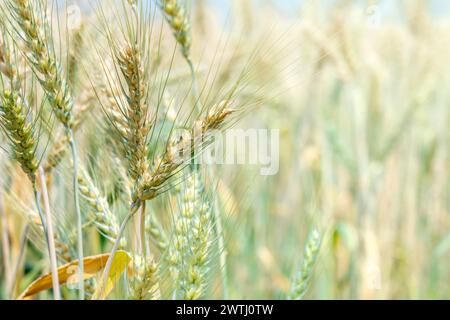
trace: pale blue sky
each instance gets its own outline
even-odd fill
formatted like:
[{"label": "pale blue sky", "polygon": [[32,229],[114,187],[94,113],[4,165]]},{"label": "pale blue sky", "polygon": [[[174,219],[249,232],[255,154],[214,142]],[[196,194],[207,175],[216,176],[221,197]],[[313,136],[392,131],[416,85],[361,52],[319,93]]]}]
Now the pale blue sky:
[{"label": "pale blue sky", "polygon": [[[324,3],[332,4],[338,1],[336,0],[273,0],[273,2],[279,7],[282,12],[288,13],[296,13],[300,10],[301,5],[309,1],[321,1]],[[446,0],[429,0],[430,7],[430,11],[438,16],[447,15],[450,13],[450,1]],[[395,15],[395,11],[396,5],[401,1],[395,0],[379,0],[377,2],[382,11],[386,14],[390,16]],[[208,0],[210,4],[214,6],[219,9],[226,15],[230,7],[233,2],[232,0]],[[363,9],[367,4],[368,1],[360,0],[353,0],[361,5]],[[255,4],[262,3],[267,0],[252,0]]]}]

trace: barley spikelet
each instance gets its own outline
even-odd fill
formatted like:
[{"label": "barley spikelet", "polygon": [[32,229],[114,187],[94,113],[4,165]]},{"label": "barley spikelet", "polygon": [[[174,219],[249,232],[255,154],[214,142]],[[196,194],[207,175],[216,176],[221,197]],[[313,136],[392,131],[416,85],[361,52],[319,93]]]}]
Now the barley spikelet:
[{"label": "barley spikelet", "polygon": [[12,66],[11,55],[4,40],[0,37],[0,72],[13,82],[14,82],[17,76],[17,72],[15,68]]},{"label": "barley spikelet", "polygon": [[134,282],[132,286],[131,297],[129,297],[133,300],[154,300],[158,299],[160,295],[159,291],[159,287],[157,274],[158,268],[157,264],[150,258],[148,258],[145,260],[141,257],[136,257],[134,260]]},{"label": "barley spikelet", "polygon": [[67,78],[70,85],[75,84],[78,74],[79,65],[80,59],[80,55],[83,51],[84,43],[84,35],[85,25],[82,23],[79,27],[75,29],[72,36],[73,40],[70,47],[68,61],[67,74]]},{"label": "barley spikelet", "polygon": [[298,300],[302,299],[306,292],[308,288],[314,269],[315,264],[320,250],[321,242],[321,236],[318,230],[313,230],[309,236],[304,250],[304,254],[303,259],[300,270],[297,275],[292,285],[291,291],[288,299],[294,300]]},{"label": "barley spikelet", "polygon": [[28,109],[25,105],[26,103],[19,93],[15,92],[5,91],[1,97],[0,108],[0,118],[2,121],[1,126],[5,131],[12,147],[14,153],[14,157],[19,163],[32,182],[34,182],[36,178],[36,171],[38,167],[38,161],[36,155],[37,142],[33,134],[33,124],[26,117]]},{"label": "barley spikelet", "polygon": [[[92,217],[92,220],[94,224],[105,237],[113,243],[119,234],[119,224],[115,215],[110,210],[108,203],[105,198],[100,195],[100,191],[98,189],[86,173],[83,173],[78,176],[79,189],[81,194],[84,198],[89,206]],[[121,239],[120,247],[123,248],[126,246],[126,238]]]},{"label": "barley spikelet", "polygon": [[190,27],[189,18],[184,9],[180,4],[178,0],[160,0],[160,7],[164,14],[166,20],[170,26],[173,32],[175,38],[181,47],[182,55],[188,60],[190,60],[190,52],[191,42]]},{"label": "barley spikelet", "polygon": [[103,84],[101,86],[101,101],[105,115],[105,123],[107,124],[105,130],[108,143],[114,146],[114,150],[117,157],[116,162],[122,169],[122,161],[118,157],[127,159],[127,138],[129,135],[127,120],[125,116],[122,112],[120,107],[117,102],[122,100],[120,94],[116,88],[111,88],[107,85]]},{"label": "barley spikelet", "polygon": [[39,78],[39,81],[46,92],[50,103],[57,118],[65,127],[70,128],[72,125],[72,114],[73,100],[60,66],[56,60],[54,54],[49,48],[47,41],[45,29],[42,23],[34,11],[30,0],[9,0],[8,4],[13,18],[23,32],[25,43],[30,53],[29,60]]},{"label": "barley spikelet", "polygon": [[[228,116],[234,112],[234,109],[226,109],[220,108],[211,113],[198,123],[199,130],[195,129],[191,136],[183,137],[169,145],[163,158],[157,160],[152,171],[146,172],[133,196],[133,201],[144,200],[150,200],[158,196],[164,183],[177,172],[177,170],[191,158],[193,154],[193,148],[202,147],[205,139],[211,131],[220,129]],[[195,150],[196,152],[201,150]]]},{"label": "barley spikelet", "polygon": [[227,104],[226,102],[222,102],[216,107],[211,110],[201,123],[202,134],[206,134],[209,131],[215,130],[219,129],[227,117],[232,114],[235,110],[231,108],[224,108],[221,106],[226,106]]},{"label": "barley spikelet", "polygon": [[211,242],[212,221],[210,209],[207,203],[203,198],[203,186],[197,173],[194,173],[188,177],[186,184],[186,188],[182,197],[179,214],[175,217],[175,238],[169,254],[170,270],[177,286],[176,292],[179,297],[186,300],[192,300],[199,299],[204,292],[206,284],[206,276],[208,272],[208,252]]}]

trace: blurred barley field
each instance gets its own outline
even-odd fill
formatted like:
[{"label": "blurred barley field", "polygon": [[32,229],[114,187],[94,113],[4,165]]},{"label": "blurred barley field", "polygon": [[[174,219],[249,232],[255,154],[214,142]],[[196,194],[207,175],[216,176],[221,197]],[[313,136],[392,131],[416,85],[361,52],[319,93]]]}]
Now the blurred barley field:
[{"label": "blurred barley field", "polygon": [[[450,11],[446,2],[421,0],[401,1],[261,1],[143,0],[88,1],[0,0],[0,232],[1,236],[0,299],[418,299],[450,299]],[[276,174],[261,176],[261,164],[193,164],[193,159],[215,144],[211,133],[237,129],[279,130]],[[200,149],[188,148],[199,142]]]}]

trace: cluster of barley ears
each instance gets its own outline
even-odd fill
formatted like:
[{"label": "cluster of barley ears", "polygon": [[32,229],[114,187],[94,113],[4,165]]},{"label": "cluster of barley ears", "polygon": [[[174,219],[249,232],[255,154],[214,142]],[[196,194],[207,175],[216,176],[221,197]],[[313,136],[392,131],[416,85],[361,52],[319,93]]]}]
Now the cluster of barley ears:
[{"label": "cluster of barley ears", "polygon": [[[234,112],[226,103],[214,108],[218,102],[212,100],[204,111],[193,114],[195,103],[182,99],[183,90],[198,99],[198,93],[192,93],[192,84],[186,82],[170,100],[179,102],[176,116],[168,119],[168,110],[161,97],[167,97],[167,83],[180,45],[182,56],[189,62],[191,78],[196,80],[190,53],[190,18],[184,4],[178,1],[147,2],[137,1],[121,1],[112,9],[103,3],[92,9],[90,20],[97,21],[90,26],[87,17],[76,30],[62,29],[64,16],[53,13],[58,4],[46,1],[8,0],[2,6],[2,37],[0,56],[2,79],[0,110],[2,131],[9,142],[8,152],[28,177],[35,195],[36,210],[40,219],[21,201],[17,208],[33,231],[29,237],[39,248],[44,234],[49,253],[54,299],[78,294],[79,298],[106,297],[111,289],[105,289],[115,269],[116,252],[126,252],[131,259],[129,272],[130,284],[125,296],[132,299],[153,299],[164,295],[195,299],[202,297],[206,285],[207,257],[213,240],[211,236],[212,220],[200,188],[191,184],[191,174],[202,185],[191,161],[210,143],[209,132],[223,128]],[[160,220],[169,221],[168,217],[160,216],[161,205],[156,199],[173,204],[171,189],[187,180],[185,201],[177,205],[181,213],[190,212],[192,235],[185,234],[184,250],[192,252],[181,254],[190,267],[163,279],[160,270],[173,250],[173,236],[168,236]],[[84,279],[92,266],[89,262],[99,253],[88,241],[93,232],[113,245],[97,244],[110,253],[91,288]],[[78,293],[59,285],[67,280],[58,279],[58,269],[71,264],[78,270],[70,283],[78,283]],[[85,130],[93,130],[89,134],[101,148],[93,152],[82,138],[80,148],[76,142]],[[167,38],[175,44],[172,51],[162,52],[161,41]],[[153,61],[155,49],[158,55],[170,57],[163,66]],[[181,128],[189,133],[182,138],[176,138],[176,132]],[[176,282],[170,293],[161,283]],[[159,17],[167,26],[156,23],[155,12],[159,12]],[[53,212],[59,206],[64,206],[64,213]],[[25,75],[18,66],[26,65]],[[174,229],[180,231],[177,217]],[[82,49],[92,44],[87,54]],[[67,186],[72,175],[72,188]],[[172,30],[173,36],[165,31]],[[233,99],[232,92],[227,99]],[[71,157],[66,156],[71,149]]]},{"label": "cluster of barley ears", "polygon": [[[388,15],[375,25],[360,2],[310,3],[281,14],[279,2],[234,1],[227,14],[209,1],[161,0],[67,1],[45,0],[1,0],[0,13],[0,298],[71,299],[133,299],[288,298],[449,298],[450,221],[449,216],[449,63],[448,22],[434,16],[421,0],[395,7],[397,20]],[[275,176],[262,177],[256,165],[200,165],[197,160],[215,147],[214,137],[235,125],[240,128],[279,129],[279,170]],[[78,6],[80,16],[71,16],[73,5]],[[262,156],[260,162],[266,166],[270,159]],[[243,130],[246,140],[253,132]],[[237,154],[248,156],[248,149]]]}]

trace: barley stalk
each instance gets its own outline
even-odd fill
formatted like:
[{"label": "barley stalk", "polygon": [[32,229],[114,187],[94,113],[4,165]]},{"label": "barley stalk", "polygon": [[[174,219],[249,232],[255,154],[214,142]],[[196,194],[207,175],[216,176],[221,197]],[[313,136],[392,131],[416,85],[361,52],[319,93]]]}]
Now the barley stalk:
[{"label": "barley stalk", "polygon": [[4,91],[0,100],[0,119],[3,121],[1,125],[7,135],[13,150],[14,157],[20,165],[22,169],[27,175],[33,186],[36,204],[44,231],[46,237],[47,247],[49,255],[52,274],[52,278],[53,290],[55,299],[60,300],[59,284],[57,270],[56,255],[54,241],[52,222],[48,202],[48,196],[45,189],[41,185],[45,207],[45,218],[41,208],[36,183],[36,175],[39,165],[36,154],[37,142],[33,130],[33,124],[27,116],[27,112],[28,108],[25,101],[17,91]]},{"label": "barley stalk", "polygon": [[[73,165],[73,177],[74,199],[75,209],[77,217],[77,233],[78,255],[79,262],[83,260],[83,248],[82,217],[79,207],[78,184],[77,180],[78,172],[78,156],[72,128],[73,124],[72,109],[74,104],[73,99],[60,65],[56,59],[55,54],[50,48],[50,44],[46,36],[46,32],[45,27],[38,17],[33,6],[29,0],[9,0],[7,4],[13,18],[24,33],[23,37],[30,53],[28,59],[48,97],[49,102],[56,117],[66,128],[70,146],[71,146]],[[79,296],[80,300],[84,299],[83,271],[84,267],[82,263],[78,264]],[[36,6],[40,6],[40,3],[35,3]]]}]

